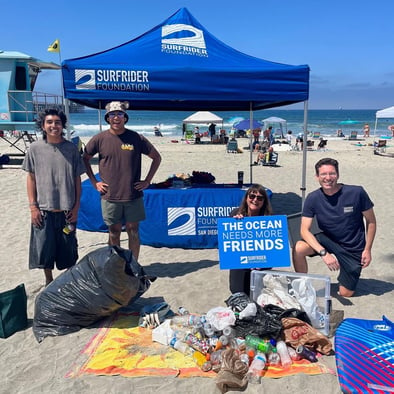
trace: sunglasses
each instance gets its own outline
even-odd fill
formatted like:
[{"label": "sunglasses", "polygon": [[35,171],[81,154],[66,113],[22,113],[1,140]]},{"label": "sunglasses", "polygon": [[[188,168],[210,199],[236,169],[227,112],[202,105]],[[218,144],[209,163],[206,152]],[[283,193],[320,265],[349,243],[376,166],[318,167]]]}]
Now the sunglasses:
[{"label": "sunglasses", "polygon": [[264,199],[264,196],[259,195],[252,193],[251,192],[248,196],[250,200],[258,199],[256,200],[261,201],[265,200]]},{"label": "sunglasses", "polygon": [[108,114],[109,118],[113,118],[117,116],[120,118],[122,118],[126,115],[125,114],[124,112],[112,112]]}]

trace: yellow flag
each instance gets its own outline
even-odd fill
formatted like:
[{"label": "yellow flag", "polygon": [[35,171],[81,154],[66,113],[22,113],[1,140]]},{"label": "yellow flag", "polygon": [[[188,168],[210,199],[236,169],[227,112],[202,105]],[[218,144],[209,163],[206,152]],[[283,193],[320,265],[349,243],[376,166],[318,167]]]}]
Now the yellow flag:
[{"label": "yellow flag", "polygon": [[59,53],[60,51],[60,43],[58,39],[57,39],[48,47],[48,51],[51,52],[55,52]]}]

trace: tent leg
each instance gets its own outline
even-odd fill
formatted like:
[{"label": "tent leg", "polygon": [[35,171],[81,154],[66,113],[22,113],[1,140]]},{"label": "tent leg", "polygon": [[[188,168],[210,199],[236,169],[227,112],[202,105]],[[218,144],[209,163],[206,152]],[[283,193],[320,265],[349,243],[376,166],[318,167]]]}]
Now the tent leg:
[{"label": "tent leg", "polygon": [[301,186],[302,204],[302,209],[304,204],[306,191],[306,174],[307,152],[307,137],[308,133],[307,129],[308,113],[308,101],[304,101],[304,124],[303,149],[303,153],[302,174],[302,182]]},{"label": "tent leg", "polygon": [[253,159],[253,135],[252,131],[253,123],[253,113],[252,102],[250,102],[250,118],[249,116],[250,122],[250,126],[249,128],[251,132],[250,135],[249,145],[250,151],[250,162],[249,166],[250,172],[250,184],[254,183],[253,182],[253,165],[252,167]]}]

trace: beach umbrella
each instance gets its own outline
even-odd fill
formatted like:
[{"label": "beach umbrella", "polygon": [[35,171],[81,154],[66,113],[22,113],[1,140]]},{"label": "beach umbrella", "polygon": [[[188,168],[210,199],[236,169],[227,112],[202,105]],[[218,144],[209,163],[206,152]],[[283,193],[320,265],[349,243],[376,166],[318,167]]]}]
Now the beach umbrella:
[{"label": "beach umbrella", "polygon": [[343,120],[345,121],[341,121],[340,120],[339,125],[353,125],[361,123],[360,121],[350,120]]},{"label": "beach umbrella", "polygon": [[[241,120],[241,121],[234,124],[233,127],[234,129],[241,130],[247,130],[251,129],[251,123],[250,119],[245,119],[247,120]],[[253,120],[252,123],[252,129],[262,129],[263,125],[262,123],[256,120]]]}]

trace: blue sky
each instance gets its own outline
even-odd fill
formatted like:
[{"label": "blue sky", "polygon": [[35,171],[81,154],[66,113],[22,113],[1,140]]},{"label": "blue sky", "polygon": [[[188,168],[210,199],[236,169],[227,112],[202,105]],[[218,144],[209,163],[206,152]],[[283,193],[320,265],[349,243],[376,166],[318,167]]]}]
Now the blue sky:
[{"label": "blue sky", "polygon": [[[4,1],[1,8],[2,21],[0,25],[1,50],[13,50],[23,52],[46,61],[59,62],[59,54],[47,52],[47,47],[56,39],[60,39],[62,60],[91,54],[111,48],[137,37],[163,21],[182,7],[186,7],[207,30],[228,45],[249,55],[276,62],[294,65],[308,64],[311,70],[309,109],[379,109],[394,105],[394,0],[382,0],[367,3],[359,0],[332,0],[328,1],[292,0],[251,0],[247,1],[231,0],[156,0],[112,2],[107,0],[53,1],[46,0],[30,1],[25,0],[13,1]],[[61,84],[60,72],[44,71],[39,77],[36,87],[37,91],[59,93]],[[300,108],[298,104],[292,108]]]}]

